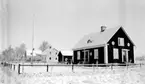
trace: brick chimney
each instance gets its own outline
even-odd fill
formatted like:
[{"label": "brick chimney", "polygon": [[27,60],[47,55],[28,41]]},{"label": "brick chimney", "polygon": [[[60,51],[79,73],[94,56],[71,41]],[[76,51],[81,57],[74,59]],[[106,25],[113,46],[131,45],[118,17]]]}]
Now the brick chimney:
[{"label": "brick chimney", "polygon": [[104,32],[105,31],[107,27],[105,26],[101,26],[101,32]]}]

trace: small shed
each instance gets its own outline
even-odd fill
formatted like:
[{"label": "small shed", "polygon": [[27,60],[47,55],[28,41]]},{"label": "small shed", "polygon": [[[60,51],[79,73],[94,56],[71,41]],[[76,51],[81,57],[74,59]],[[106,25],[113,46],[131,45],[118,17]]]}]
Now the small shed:
[{"label": "small shed", "polygon": [[59,62],[64,62],[71,63],[72,62],[73,52],[74,51],[68,50],[63,50],[59,52]]}]

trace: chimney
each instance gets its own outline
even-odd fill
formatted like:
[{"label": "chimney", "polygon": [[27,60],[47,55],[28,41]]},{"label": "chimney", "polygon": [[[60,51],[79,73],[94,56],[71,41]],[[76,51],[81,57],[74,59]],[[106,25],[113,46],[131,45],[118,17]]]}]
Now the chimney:
[{"label": "chimney", "polygon": [[105,31],[107,27],[105,26],[101,26],[101,32],[104,32]]}]

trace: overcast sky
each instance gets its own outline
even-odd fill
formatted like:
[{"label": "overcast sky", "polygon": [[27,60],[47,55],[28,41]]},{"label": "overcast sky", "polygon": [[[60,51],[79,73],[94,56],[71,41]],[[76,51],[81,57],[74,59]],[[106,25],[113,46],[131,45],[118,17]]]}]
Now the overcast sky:
[{"label": "overcast sky", "polygon": [[[35,36],[34,45],[37,50],[39,46],[42,42],[44,40],[48,41],[52,46],[59,50],[69,50],[85,35],[94,32],[100,32],[100,26],[105,25],[108,29],[111,28],[115,27],[119,25],[123,26],[127,33],[136,45],[136,52],[140,53],[144,52],[145,42],[145,9],[145,1],[143,0],[8,0],[9,6],[8,5],[9,11],[9,32],[8,30],[9,36],[9,44],[13,44],[11,45],[16,46],[23,42],[27,45],[28,50],[32,48],[32,31],[33,25],[32,23],[34,18],[34,32]],[[33,19],[33,14],[35,14],[35,16]]]}]

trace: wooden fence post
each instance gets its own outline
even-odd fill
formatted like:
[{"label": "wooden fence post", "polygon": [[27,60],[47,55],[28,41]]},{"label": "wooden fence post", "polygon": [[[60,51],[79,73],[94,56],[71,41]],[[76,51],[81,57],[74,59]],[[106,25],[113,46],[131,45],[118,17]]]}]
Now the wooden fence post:
[{"label": "wooden fence post", "polygon": [[74,65],[72,63],[72,72],[74,72]]},{"label": "wooden fence post", "polygon": [[93,73],[95,70],[94,63],[93,65],[92,63],[93,69]]},{"label": "wooden fence post", "polygon": [[12,69],[12,64],[10,64],[10,69]]},{"label": "wooden fence post", "polygon": [[111,70],[113,70],[113,63],[111,63]]},{"label": "wooden fence post", "polygon": [[96,64],[97,69],[99,69],[98,65],[99,67],[98,62],[99,61],[96,62],[97,66]]},{"label": "wooden fence post", "polygon": [[48,65],[47,63],[47,65],[47,73],[49,68]]},{"label": "wooden fence post", "polygon": [[129,64],[127,62],[127,70],[129,68]]},{"label": "wooden fence post", "polygon": [[20,74],[20,63],[18,66],[18,74]]},{"label": "wooden fence post", "polygon": [[14,66],[14,71],[15,69],[15,64]]}]

